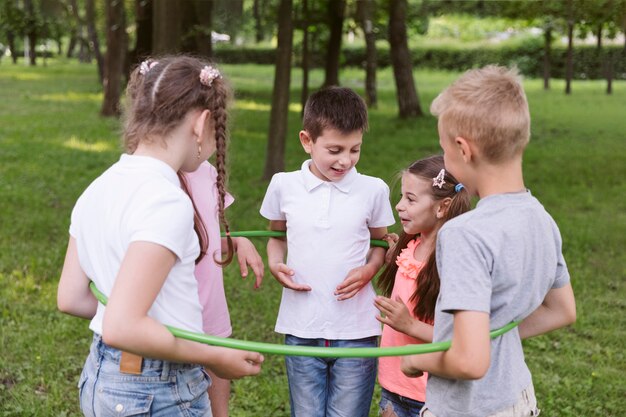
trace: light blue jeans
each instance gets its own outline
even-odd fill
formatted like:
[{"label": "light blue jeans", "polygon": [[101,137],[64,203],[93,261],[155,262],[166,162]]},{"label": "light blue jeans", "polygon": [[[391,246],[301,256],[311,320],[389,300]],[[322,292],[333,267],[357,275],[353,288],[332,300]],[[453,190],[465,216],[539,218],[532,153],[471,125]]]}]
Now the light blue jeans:
[{"label": "light blue jeans", "polygon": [[[291,417],[368,417],[375,383],[377,367],[377,358],[329,358],[286,356],[286,364],[290,395]],[[288,345],[325,347],[376,347],[379,339],[375,336],[361,339],[347,340],[304,339],[292,335],[286,335],[284,342]]]},{"label": "light blue jeans", "polygon": [[181,417],[212,417],[207,391],[210,384],[210,378],[200,365],[184,364],[144,358],[141,375],[120,373],[119,366],[121,351],[105,344],[99,335],[95,335],[78,384],[81,410],[85,416],[92,417],[124,416]]}]

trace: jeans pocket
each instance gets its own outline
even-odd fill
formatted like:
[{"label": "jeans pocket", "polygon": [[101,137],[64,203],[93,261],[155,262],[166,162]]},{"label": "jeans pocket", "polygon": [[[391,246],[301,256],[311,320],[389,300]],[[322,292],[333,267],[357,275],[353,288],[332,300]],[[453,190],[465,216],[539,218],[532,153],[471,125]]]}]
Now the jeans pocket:
[{"label": "jeans pocket", "polygon": [[211,380],[209,375],[202,369],[200,369],[199,375],[194,378],[187,383],[188,388],[193,397],[196,397],[207,391],[211,384]]},{"label": "jeans pocket", "polygon": [[143,416],[148,417],[150,414],[150,410],[154,396],[151,394],[112,389],[113,388],[104,388],[98,391],[98,398],[96,406],[98,416],[107,417],[112,417]]}]

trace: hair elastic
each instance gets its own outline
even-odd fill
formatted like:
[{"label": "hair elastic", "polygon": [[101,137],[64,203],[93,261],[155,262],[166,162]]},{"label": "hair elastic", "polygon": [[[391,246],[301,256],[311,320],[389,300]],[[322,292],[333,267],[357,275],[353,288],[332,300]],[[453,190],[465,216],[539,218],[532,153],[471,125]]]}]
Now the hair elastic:
[{"label": "hair elastic", "polygon": [[463,184],[461,183],[459,183],[455,185],[455,192],[457,193],[464,189],[465,188]]},{"label": "hair elastic", "polygon": [[221,78],[221,73],[215,68],[211,66],[204,66],[201,71],[199,77],[201,83],[209,88],[211,86],[213,81],[217,78]]},{"label": "hair elastic", "polygon": [[436,177],[433,178],[433,187],[437,187],[440,189],[442,188],[445,183],[444,176],[445,178],[445,169],[441,169]]},{"label": "hair elastic", "polygon": [[148,59],[141,62],[140,66],[139,71],[141,75],[146,75],[152,68],[158,64],[158,61],[150,60],[152,59]]}]

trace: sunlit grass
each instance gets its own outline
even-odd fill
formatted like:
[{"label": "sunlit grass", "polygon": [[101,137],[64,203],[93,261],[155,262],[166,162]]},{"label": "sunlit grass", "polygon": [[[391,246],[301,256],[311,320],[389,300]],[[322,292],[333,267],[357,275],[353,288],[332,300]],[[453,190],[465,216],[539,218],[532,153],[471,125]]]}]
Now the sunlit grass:
[{"label": "sunlit grass", "polygon": [[[84,187],[120,157],[119,121],[98,116],[100,93],[95,67],[62,60],[49,60],[46,69],[14,66],[3,60],[0,73],[0,416],[79,415],[76,386],[90,339],[87,322],[57,313],[55,303],[56,284],[63,260],[71,209]],[[577,298],[579,319],[574,327],[524,342],[525,351],[538,395],[542,415],[558,417],[589,416],[615,417],[623,414],[623,395],[626,390],[626,291],[626,198],[626,145],[623,120],[626,113],[626,82],[615,82],[613,96],[606,96],[603,81],[574,81],[572,96],[563,95],[564,81],[552,79],[552,90],[544,92],[541,80],[525,80],[533,120],[531,141],[524,158],[525,182],[553,216],[561,229],[565,254]],[[268,134],[273,70],[270,66],[228,65],[220,66],[236,90],[228,158],[230,175],[229,190],[237,200],[227,211],[232,230],[262,230],[268,226],[258,212],[267,184],[262,178]],[[454,73],[417,70],[414,75],[425,117],[417,120],[398,120],[392,69],[378,71],[379,108],[369,110],[370,129],[365,135],[358,171],[380,177],[391,184],[399,171],[415,159],[439,152],[435,119],[427,114],[431,100],[458,75]],[[254,291],[250,282],[241,280],[236,265],[226,267],[226,286],[235,338],[282,344],[282,337],[273,331],[282,288],[267,273],[262,288]],[[231,417],[268,416],[284,417],[290,415],[283,357],[268,354],[261,376],[234,382]],[[285,168],[298,169],[305,155],[299,142],[301,70],[293,69]],[[363,70],[352,68],[341,70],[341,82],[363,94]],[[323,83],[323,70],[312,70],[309,85],[312,92]],[[256,240],[257,247],[263,253],[265,241]]]}]

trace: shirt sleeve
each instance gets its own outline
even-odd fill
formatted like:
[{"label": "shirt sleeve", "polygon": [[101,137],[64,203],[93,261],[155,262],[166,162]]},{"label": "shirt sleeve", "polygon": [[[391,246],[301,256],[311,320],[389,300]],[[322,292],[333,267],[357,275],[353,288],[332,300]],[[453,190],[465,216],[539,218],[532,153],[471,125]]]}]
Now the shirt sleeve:
[{"label": "shirt sleeve", "polygon": [[194,233],[193,214],[193,209],[190,199],[181,192],[178,193],[161,194],[150,200],[145,201],[142,209],[137,211],[129,223],[131,230],[129,238],[129,242],[144,241],[155,243],[165,247],[173,252],[181,260]]},{"label": "shirt sleeve", "polygon": [[370,217],[368,224],[368,227],[372,228],[381,227],[385,227],[393,225],[395,222],[392,209],[389,198],[389,188],[385,182],[379,179],[378,180]]},{"label": "shirt sleeve", "polygon": [[557,265],[555,273],[555,279],[552,288],[560,288],[564,286],[570,282],[570,275],[568,270],[567,265],[562,252],[562,241],[559,230],[555,223],[554,223],[553,227],[555,228],[555,237],[557,242],[556,247],[558,252],[557,257]]},{"label": "shirt sleeve", "polygon": [[260,209],[260,214],[268,220],[286,220],[285,214],[281,209],[281,198],[280,187],[281,189],[280,173],[273,175],[267,190]]},{"label": "shirt sleeve", "polygon": [[490,273],[493,257],[488,251],[485,245],[481,243],[479,238],[460,228],[448,228],[444,226],[437,235],[436,258],[440,279],[440,294],[437,305],[437,309],[446,312],[458,310],[466,310],[490,313],[491,307],[492,282]]}]

